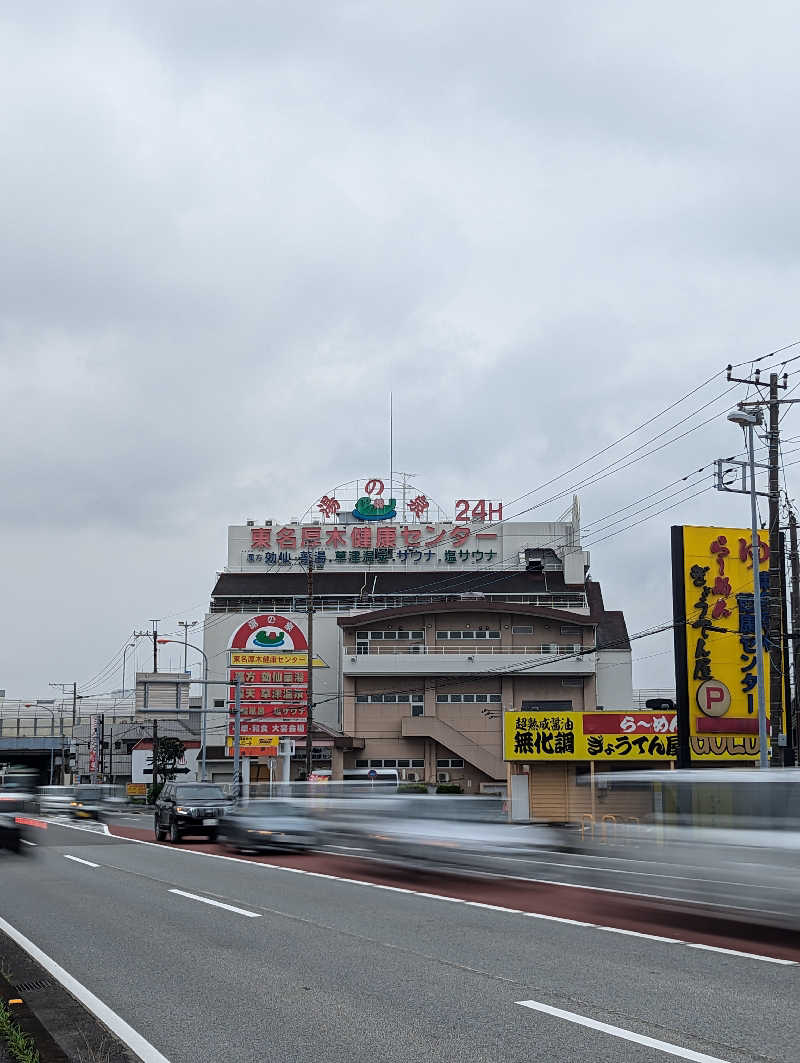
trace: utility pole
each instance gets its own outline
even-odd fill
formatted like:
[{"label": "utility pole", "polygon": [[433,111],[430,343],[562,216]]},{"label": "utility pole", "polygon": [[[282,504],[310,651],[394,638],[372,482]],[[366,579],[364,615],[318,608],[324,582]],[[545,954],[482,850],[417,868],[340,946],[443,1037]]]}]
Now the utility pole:
[{"label": "utility pole", "polygon": [[798,554],[797,522],[794,510],[790,507],[789,515],[790,550],[789,552],[791,579],[791,612],[792,622],[791,626],[792,636],[791,642],[792,670],[794,682],[794,693],[792,703],[792,714],[794,725],[794,735],[797,751],[796,762],[800,763],[800,744],[798,707],[800,700],[800,692],[797,687],[800,679],[800,631],[800,560]]},{"label": "utility pole", "polygon": [[133,631],[134,639],[141,637],[152,638],[153,642],[153,672],[157,673],[158,668],[157,651],[158,642],[157,621],[153,620],[153,631]]},{"label": "utility pole", "polygon": [[152,742],[153,746],[152,761],[152,774],[153,798],[154,804],[156,799],[157,775],[158,736],[158,721],[155,717],[152,723]]},{"label": "utility pole", "polygon": [[184,664],[183,671],[187,672],[188,652],[188,631],[190,627],[196,626],[197,621],[190,621],[186,620],[184,621],[178,621],[178,625],[184,629]]},{"label": "utility pole", "polygon": [[314,612],[313,604],[314,574],[313,556],[310,549],[308,555],[307,590],[307,627],[308,657],[307,704],[306,764],[306,780],[310,777],[312,770],[312,734],[313,712],[313,634]]},{"label": "utility pole", "polygon": [[[779,425],[780,417],[780,405],[795,400],[779,400],[778,391],[788,387],[788,375],[784,372],[782,380],[777,373],[771,373],[769,379],[769,398],[739,403],[740,408],[768,406],[769,412],[768,448],[769,555],[768,592],[769,704],[769,733],[771,748],[770,764],[774,767],[783,765],[785,758],[779,741],[782,731],[784,700],[783,689],[782,586],[781,572],[779,471],[780,445]],[[761,388],[766,385],[760,378],[760,370],[755,370],[754,379],[744,380],[732,377],[732,365],[727,367],[727,379]],[[754,536],[752,544],[754,570],[759,570],[758,541]],[[751,453],[751,476],[754,475],[753,460]],[[755,589],[754,594],[759,596],[759,590]]]},{"label": "utility pole", "polygon": [[770,718],[771,766],[780,766],[783,762],[783,752],[779,745],[779,737],[782,732],[782,712],[783,704],[781,610],[779,478],[779,434],[778,373],[771,373],[769,380],[769,456],[768,460],[769,524],[769,619],[770,673]]}]

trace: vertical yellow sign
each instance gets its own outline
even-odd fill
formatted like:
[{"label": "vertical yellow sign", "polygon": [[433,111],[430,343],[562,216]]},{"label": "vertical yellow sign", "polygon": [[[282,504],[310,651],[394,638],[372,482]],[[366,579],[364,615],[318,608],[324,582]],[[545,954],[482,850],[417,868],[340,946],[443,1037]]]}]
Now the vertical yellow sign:
[{"label": "vertical yellow sign", "polygon": [[[764,535],[753,550],[750,530],[685,526],[683,531],[683,562],[682,566],[684,617],[675,616],[676,623],[685,620],[686,672],[691,760],[753,760],[759,758],[758,703],[754,584],[754,564],[758,570],[761,590],[762,628],[766,631],[769,616],[768,591],[769,545]],[[769,660],[766,645],[764,654],[765,702],[769,706]]]}]

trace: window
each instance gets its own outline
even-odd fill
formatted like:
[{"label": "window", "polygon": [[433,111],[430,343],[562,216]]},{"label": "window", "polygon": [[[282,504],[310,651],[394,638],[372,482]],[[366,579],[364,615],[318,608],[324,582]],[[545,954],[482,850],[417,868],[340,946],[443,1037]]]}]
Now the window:
[{"label": "window", "polygon": [[373,694],[356,695],[356,703],[386,704],[409,703],[420,704],[424,702],[424,694],[419,694],[371,693]]},{"label": "window", "polygon": [[441,767],[445,768],[450,766],[450,759],[437,759],[436,766],[437,764],[437,768]]},{"label": "window", "polygon": [[369,633],[360,631],[356,633],[356,641],[366,641],[369,637]]},{"label": "window", "polygon": [[386,642],[386,640],[397,640],[397,632],[389,630],[383,632],[383,638]]},{"label": "window", "polygon": [[476,630],[473,637],[477,639],[486,639],[487,635],[486,631],[482,630]]},{"label": "window", "polygon": [[500,694],[437,694],[436,699],[437,703],[489,703],[500,704],[502,699]]},{"label": "window", "polygon": [[582,630],[578,627],[573,625],[561,625],[560,630],[560,635],[580,636]]},{"label": "window", "polygon": [[414,717],[423,716],[424,712],[423,706],[415,704],[416,705],[412,705],[412,716]]},{"label": "window", "polygon": [[397,703],[397,695],[393,694],[383,694],[383,702],[388,704],[389,703]]},{"label": "window", "polygon": [[355,764],[355,768],[368,768],[369,764],[367,759],[356,759]]},{"label": "window", "polygon": [[533,634],[533,625],[513,625],[512,628],[512,634]]},{"label": "window", "polygon": [[449,636],[450,640],[458,640],[462,638],[462,631],[450,631]]},{"label": "window", "polygon": [[424,703],[424,694],[411,694],[411,701],[417,703]]},{"label": "window", "polygon": [[424,630],[415,630],[410,633],[412,639],[419,640],[424,640]]},{"label": "window", "polygon": [[408,703],[410,700],[410,696],[407,694],[398,694],[396,697],[396,701],[399,703]]},{"label": "window", "polygon": [[449,632],[445,631],[436,631],[436,640],[447,640],[449,637]]},{"label": "window", "polygon": [[407,631],[397,631],[396,636],[397,640],[408,640],[410,637],[410,633]]},{"label": "window", "polygon": [[374,631],[370,633],[370,640],[382,640],[384,632],[380,631]]},{"label": "window", "polygon": [[356,695],[356,703],[366,703],[370,700],[368,695]]},{"label": "window", "polygon": [[369,759],[369,767],[371,768],[375,767],[376,768],[383,767],[383,759]]},{"label": "window", "polygon": [[500,639],[500,630],[490,631],[487,633],[489,639]]},{"label": "window", "polygon": [[398,768],[407,768],[411,766],[411,761],[408,759],[398,759],[396,763]]},{"label": "window", "polygon": [[365,655],[369,653],[369,647],[368,643],[361,643],[356,645],[356,651],[358,655]]},{"label": "window", "polygon": [[214,699],[214,708],[225,708],[225,703],[224,699]]},{"label": "window", "polygon": [[463,759],[457,758],[447,758],[443,759],[437,759],[437,768],[464,768],[464,763]]},{"label": "window", "polygon": [[425,764],[424,759],[411,759],[411,767],[419,767],[424,768]]},{"label": "window", "polygon": [[521,707],[521,711],[570,711],[572,708],[572,700],[522,700]]},{"label": "window", "polygon": [[396,759],[383,759],[383,767],[389,768],[393,768],[397,767],[397,763]]},{"label": "window", "polygon": [[569,678],[561,680],[561,685],[565,687],[583,687],[583,679],[579,677],[577,678]]}]

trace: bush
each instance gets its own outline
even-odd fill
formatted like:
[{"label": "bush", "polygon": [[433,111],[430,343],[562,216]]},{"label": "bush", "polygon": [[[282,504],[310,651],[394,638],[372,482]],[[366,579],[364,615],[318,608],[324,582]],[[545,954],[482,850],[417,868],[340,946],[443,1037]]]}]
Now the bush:
[{"label": "bush", "polygon": [[406,784],[402,784],[398,786],[398,793],[423,793],[428,794],[428,788],[426,784],[422,783],[408,783]]},{"label": "bush", "polygon": [[451,784],[438,784],[435,792],[438,794],[463,794],[463,791],[460,785],[451,783]]}]

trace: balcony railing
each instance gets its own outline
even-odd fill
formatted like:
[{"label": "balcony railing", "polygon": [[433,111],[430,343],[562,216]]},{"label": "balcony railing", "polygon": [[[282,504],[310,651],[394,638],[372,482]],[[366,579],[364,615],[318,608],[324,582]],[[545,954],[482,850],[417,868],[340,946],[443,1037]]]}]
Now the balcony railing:
[{"label": "balcony railing", "polygon": [[538,656],[566,656],[578,654],[588,654],[594,652],[594,647],[584,647],[579,644],[568,644],[564,645],[548,644],[509,647],[481,645],[477,647],[467,645],[449,646],[379,646],[370,644],[359,644],[357,648],[345,648],[345,653],[354,656],[403,655],[449,655],[472,656],[512,655],[525,657]]}]

